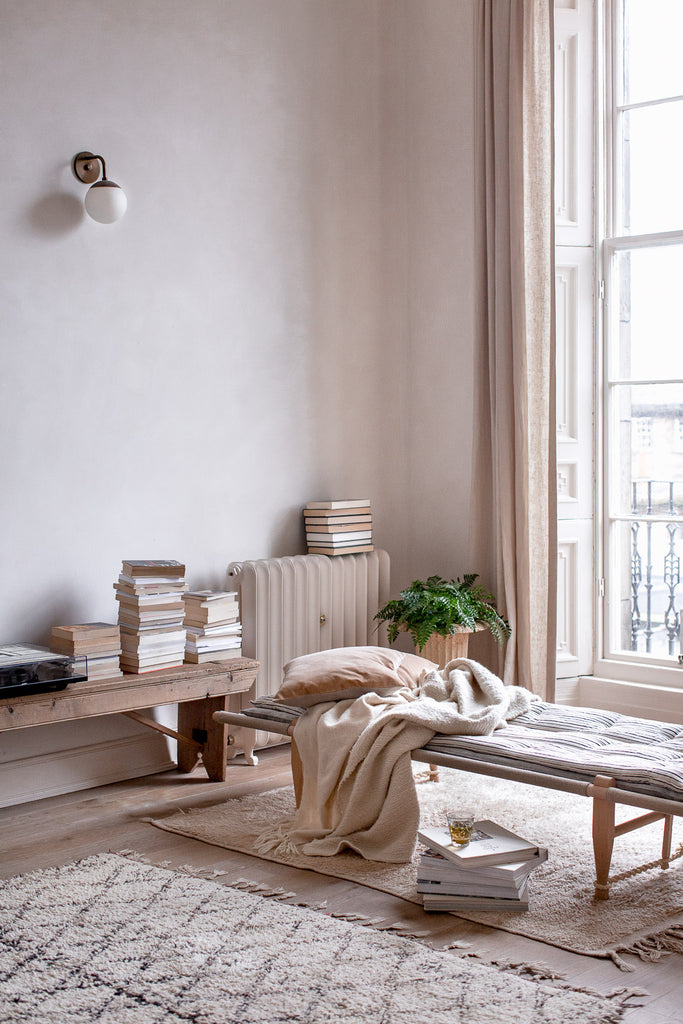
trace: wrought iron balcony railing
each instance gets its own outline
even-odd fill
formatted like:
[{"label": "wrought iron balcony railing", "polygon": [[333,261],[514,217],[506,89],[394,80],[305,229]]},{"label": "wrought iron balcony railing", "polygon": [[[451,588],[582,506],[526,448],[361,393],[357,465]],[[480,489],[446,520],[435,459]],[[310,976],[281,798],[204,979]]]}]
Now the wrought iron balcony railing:
[{"label": "wrought iron balcony railing", "polygon": [[644,650],[648,653],[677,654],[680,643],[680,614],[675,604],[682,598],[676,593],[681,581],[680,568],[680,532],[683,527],[683,496],[683,486],[680,481],[639,480],[632,483],[632,515],[639,517],[631,521],[631,598],[630,647],[632,651]]}]

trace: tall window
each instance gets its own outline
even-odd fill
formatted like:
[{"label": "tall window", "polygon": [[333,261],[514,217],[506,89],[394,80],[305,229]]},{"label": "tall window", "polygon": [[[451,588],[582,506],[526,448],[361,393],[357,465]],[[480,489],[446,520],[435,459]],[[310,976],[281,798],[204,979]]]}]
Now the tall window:
[{"label": "tall window", "polygon": [[683,526],[683,454],[680,435],[683,418],[683,62],[679,54],[683,30],[683,0],[605,0],[605,191],[603,256],[604,298],[604,413],[603,420],[605,503],[604,565],[605,587],[604,656],[652,664],[669,664],[679,654],[681,633]]}]

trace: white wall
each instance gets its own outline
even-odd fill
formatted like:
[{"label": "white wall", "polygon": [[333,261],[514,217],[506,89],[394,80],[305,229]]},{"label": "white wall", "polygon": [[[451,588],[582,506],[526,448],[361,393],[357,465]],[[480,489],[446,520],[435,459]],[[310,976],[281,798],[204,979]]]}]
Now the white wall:
[{"label": "white wall", "polygon": [[[116,618],[112,586],[124,557],[185,559],[191,586],[222,586],[229,560],[304,551],[300,509],[310,497],[369,495],[375,509],[375,541],[390,551],[396,586],[424,572],[477,570],[467,562],[472,392],[472,4],[467,0],[133,0],[0,0],[1,193],[0,334],[2,347],[0,640],[46,641],[52,623]],[[105,155],[109,177],[125,187],[130,209],[116,225],[98,225],[83,215],[84,188],[71,174],[70,159],[83,148]],[[0,736],[0,762],[50,749],[49,731]]]}]

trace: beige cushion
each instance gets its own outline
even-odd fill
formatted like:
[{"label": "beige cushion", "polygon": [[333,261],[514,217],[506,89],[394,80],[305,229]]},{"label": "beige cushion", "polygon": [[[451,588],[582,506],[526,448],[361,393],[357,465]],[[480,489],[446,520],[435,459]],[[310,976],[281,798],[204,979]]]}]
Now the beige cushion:
[{"label": "beige cushion", "polygon": [[359,697],[368,692],[374,692],[383,695],[392,693],[404,687],[416,688],[424,670],[435,667],[433,663],[417,656],[379,647],[365,647],[339,648],[318,652],[293,659],[285,665],[283,682],[275,697],[276,701],[301,707],[308,707],[318,703]]},{"label": "beige cushion", "polygon": [[420,685],[424,672],[439,668],[438,664],[415,654],[405,653],[398,669],[398,674],[404,685],[412,689],[415,689]]}]

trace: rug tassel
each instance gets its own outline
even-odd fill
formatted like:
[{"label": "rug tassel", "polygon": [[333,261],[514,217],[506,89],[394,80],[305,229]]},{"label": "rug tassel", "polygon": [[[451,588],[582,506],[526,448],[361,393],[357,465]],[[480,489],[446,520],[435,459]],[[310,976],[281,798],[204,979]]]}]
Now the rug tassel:
[{"label": "rug tassel", "polygon": [[[674,925],[664,931],[640,938],[627,947],[619,947],[612,954],[612,959],[616,961],[615,957],[619,954],[633,954],[645,962],[657,962],[663,957],[676,953],[683,953],[683,925]],[[622,966],[623,962],[619,956],[617,965],[623,970],[634,970],[630,966]]]},{"label": "rug tassel", "polygon": [[555,983],[557,988],[585,994],[593,997],[610,999],[620,1007],[617,1015],[605,1018],[605,1024],[612,1024],[616,1021],[622,1021],[622,1010],[642,1006],[643,1003],[630,1003],[634,999],[639,999],[650,994],[641,988],[616,988],[606,996],[593,988],[569,983],[564,974],[555,971],[546,964],[541,962],[510,962],[494,960],[488,962],[493,966],[510,973],[526,978],[530,981],[541,983],[547,981]]},{"label": "rug tassel", "polygon": [[[436,948],[429,942],[425,941],[430,935],[429,930],[418,930],[396,923],[386,923],[381,919],[373,918],[351,913],[328,911],[327,916],[359,924],[364,927],[371,927],[378,931],[390,932],[402,937],[414,939],[431,948]],[[455,943],[451,946],[443,947],[447,949],[456,948],[469,948],[470,943]]]},{"label": "rug tassel", "polygon": [[[296,899],[296,893],[282,889],[281,887],[274,887],[240,878],[229,882],[230,887],[269,898],[273,898],[282,900],[287,899]],[[221,873],[226,874],[226,872]]]},{"label": "rug tassel", "polygon": [[627,973],[631,973],[635,971],[635,968],[622,959],[615,951],[610,951],[608,954],[609,959],[622,971]]},{"label": "rug tassel", "polygon": [[546,964],[541,962],[518,962],[495,960],[489,962],[494,966],[509,973],[530,978],[541,981],[545,980],[558,981],[564,981],[566,976],[555,971]]}]

